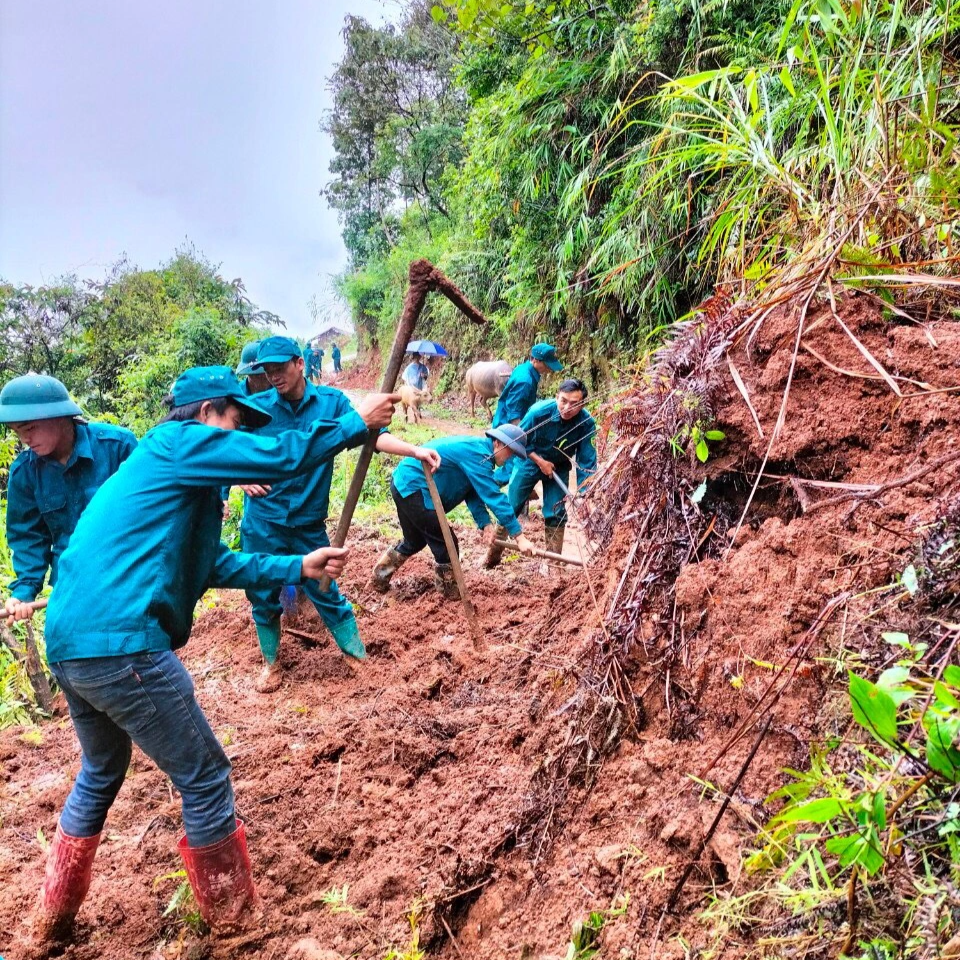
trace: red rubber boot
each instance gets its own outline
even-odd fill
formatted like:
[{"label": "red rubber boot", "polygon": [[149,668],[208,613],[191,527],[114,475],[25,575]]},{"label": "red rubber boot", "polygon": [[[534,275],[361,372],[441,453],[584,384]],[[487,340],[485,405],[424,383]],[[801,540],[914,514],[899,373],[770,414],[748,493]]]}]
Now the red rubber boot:
[{"label": "red rubber boot", "polygon": [[58,825],[54,840],[50,848],[46,864],[44,881],[40,896],[40,903],[33,922],[33,933],[36,938],[42,940],[60,940],[68,936],[77,913],[89,889],[94,859],[100,839],[100,833],[86,838],[70,837]]},{"label": "red rubber boot", "polygon": [[184,863],[189,881],[203,919],[212,928],[235,925],[255,902],[255,893],[243,822],[237,820],[237,829],[226,838],[213,844],[200,847],[190,847],[185,836],[178,841],[178,848]]}]

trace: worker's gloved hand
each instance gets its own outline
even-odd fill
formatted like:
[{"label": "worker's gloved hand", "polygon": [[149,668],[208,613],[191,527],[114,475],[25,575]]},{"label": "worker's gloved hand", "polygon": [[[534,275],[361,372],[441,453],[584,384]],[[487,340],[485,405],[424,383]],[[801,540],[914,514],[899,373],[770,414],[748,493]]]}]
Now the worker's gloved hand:
[{"label": "worker's gloved hand", "polygon": [[396,404],[400,402],[400,394],[388,394],[376,393],[369,395],[363,399],[357,408],[357,412],[364,421],[368,428],[374,429],[388,426],[394,414]]},{"label": "worker's gloved hand", "polygon": [[521,534],[516,537],[516,543],[520,553],[525,556],[533,556],[535,551],[535,546],[527,537]]},{"label": "worker's gloved hand", "polygon": [[485,546],[491,546],[496,538],[496,532],[497,528],[495,524],[490,524],[483,529],[482,534],[482,541]]},{"label": "worker's gloved hand", "polygon": [[10,596],[4,604],[4,609],[5,613],[9,614],[11,620],[18,621],[27,620],[31,618],[34,612],[33,605]]},{"label": "worker's gloved hand", "polygon": [[316,550],[303,557],[301,574],[304,579],[318,579],[324,575],[336,580],[342,572],[349,552],[349,548],[337,547],[325,547]]},{"label": "worker's gloved hand", "polygon": [[240,489],[248,496],[254,498],[266,496],[272,489],[271,485],[252,484],[247,485],[239,485]]},{"label": "worker's gloved hand", "polygon": [[435,450],[424,447],[415,447],[415,458],[419,461],[428,465],[431,474],[436,473],[441,464],[441,457]]}]

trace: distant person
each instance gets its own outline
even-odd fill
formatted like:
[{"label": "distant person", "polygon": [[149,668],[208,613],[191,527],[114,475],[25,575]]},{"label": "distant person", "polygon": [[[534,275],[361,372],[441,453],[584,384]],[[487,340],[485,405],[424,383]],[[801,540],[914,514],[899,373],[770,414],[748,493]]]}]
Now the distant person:
[{"label": "distant person", "polygon": [[193,680],[174,651],[187,644],[197,603],[209,587],[249,588],[255,584],[279,586],[341,572],[347,550],[321,549],[303,554],[275,556],[236,554],[220,541],[222,510],[218,487],[229,482],[272,483],[301,476],[338,451],[364,442],[370,428],[385,426],[393,415],[393,395],[373,395],[338,420],[316,420],[306,432],[287,431],[278,437],[255,436],[237,428],[269,422],[269,416],[247,398],[229,366],[187,369],[174,384],[168,417],[146,435],[120,470],[92,497],[62,558],[61,575],[49,602],[45,632],[49,665],[64,693],[82,753],[81,768],[64,805],[49,853],[34,931],[44,941],[67,935],[89,888],[95,855],[108,812],[129,770],[133,742],[165,772],[180,794],[185,835],[177,844],[202,917],[213,927],[243,919],[255,897],[243,823],[237,820],[230,776],[231,764],[195,698]]},{"label": "distant person", "polygon": [[[518,464],[512,475],[507,494],[515,514],[519,516],[536,484],[542,483],[546,550],[558,554],[562,552],[567,518],[565,499],[569,490],[571,494],[596,470],[597,456],[594,441],[596,430],[595,421],[585,408],[588,391],[583,380],[571,378],[560,383],[556,398],[537,402],[518,425],[524,436],[529,458]],[[500,562],[502,548],[493,547],[487,552],[486,565],[491,568]],[[576,486],[571,489],[570,474],[572,461],[576,461]],[[554,478],[558,478],[566,489],[561,488]]]},{"label": "distant person", "polygon": [[[523,534],[511,504],[494,480],[494,469],[514,457],[525,459],[527,455],[521,430],[512,425],[488,429],[484,437],[468,436],[449,437],[428,442],[426,448],[435,451],[441,461],[435,479],[444,514],[465,502],[477,526],[484,531],[484,543],[491,547],[497,531],[513,535],[522,554],[532,555],[533,545]],[[409,558],[428,546],[435,560],[435,581],[437,589],[449,600],[460,597],[450,558],[421,464],[407,457],[395,468],[390,487],[403,537],[400,543],[383,554],[373,570],[372,586],[382,594],[388,590],[392,577]],[[498,522],[491,523],[490,512]]]},{"label": "distant person", "polygon": [[332,360],[334,373],[338,373],[342,372],[341,359],[341,353],[340,348],[337,342],[334,342],[332,346]]},{"label": "distant person", "polygon": [[260,341],[254,341],[245,345],[242,350],[240,363],[235,372],[238,377],[244,377],[241,386],[245,395],[250,396],[270,390],[270,384],[262,370],[256,363],[256,359]]},{"label": "distant person", "polygon": [[0,423],[8,424],[26,448],[10,466],[8,481],[6,531],[15,578],[9,585],[10,595],[3,608],[17,620],[27,619],[34,613],[31,605],[41,591],[49,568],[51,586],[57,582],[59,562],[81,515],[100,486],[115,473],[138,445],[131,431],[111,424],[84,421],[81,410],[69,397],[66,387],[56,378],[31,373],[11,380],[0,392]]},{"label": "distant person", "polygon": [[[332,456],[307,473],[274,485],[243,485],[246,496],[241,531],[242,547],[245,552],[276,554],[303,552],[330,545],[326,527],[334,462]],[[354,409],[346,395],[335,387],[310,385],[304,377],[305,365],[295,342],[287,338],[275,336],[262,341],[258,357],[274,389],[257,397],[258,405],[273,417],[259,432],[271,436],[283,436],[285,432],[308,430],[315,421],[337,420],[348,416]],[[282,684],[282,673],[278,658],[281,636],[280,588],[269,585],[247,589],[264,664],[257,686],[261,692],[272,692]],[[340,650],[353,658],[364,658],[365,651],[352,605],[340,592],[334,581],[326,592],[311,582],[303,588]],[[378,452],[414,457],[436,468],[441,460],[435,451],[417,447],[383,432],[377,439]]]},{"label": "distant person", "polygon": [[423,361],[421,354],[417,353],[413,355],[413,360],[404,370],[402,376],[403,381],[419,390],[424,390],[430,373],[428,366]]},{"label": "distant person", "polygon": [[548,371],[559,372],[563,370],[563,366],[557,357],[555,349],[551,344],[535,344],[531,349],[529,359],[515,368],[501,391],[492,425],[499,426],[505,423],[518,424],[537,400],[537,395],[540,379]]}]

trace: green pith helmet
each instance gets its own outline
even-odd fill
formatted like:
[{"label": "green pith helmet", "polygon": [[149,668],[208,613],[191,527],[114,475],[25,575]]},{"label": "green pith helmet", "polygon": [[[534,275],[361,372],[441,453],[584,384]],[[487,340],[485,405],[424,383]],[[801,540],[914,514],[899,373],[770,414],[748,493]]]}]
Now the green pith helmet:
[{"label": "green pith helmet", "polygon": [[65,417],[82,416],[82,411],[70,398],[66,388],[59,380],[50,376],[31,373],[14,379],[7,383],[0,392],[0,423],[14,423]]},{"label": "green pith helmet", "polygon": [[255,374],[263,374],[263,368],[257,364],[257,357],[259,346],[261,341],[254,341],[247,344],[243,347],[239,364],[235,371],[237,376],[241,376]]}]

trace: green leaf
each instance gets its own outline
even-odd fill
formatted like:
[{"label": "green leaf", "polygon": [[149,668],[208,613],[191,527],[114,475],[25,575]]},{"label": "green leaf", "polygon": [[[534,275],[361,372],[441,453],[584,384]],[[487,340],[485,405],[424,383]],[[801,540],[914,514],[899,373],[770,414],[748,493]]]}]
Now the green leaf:
[{"label": "green leaf", "polygon": [[448,13],[441,5],[433,5],[431,8],[431,16],[435,22],[440,23],[446,22],[448,18]]},{"label": "green leaf", "polygon": [[901,576],[901,583],[908,591],[912,596],[916,594],[919,587],[917,573],[913,563],[906,567]]},{"label": "green leaf", "polygon": [[709,456],[709,450],[708,445],[705,439],[701,438],[697,443],[695,449],[696,456],[700,462],[706,462]]},{"label": "green leaf", "polygon": [[946,666],[943,676],[943,680],[952,686],[960,688],[960,667],[953,665]]},{"label": "green leaf", "polygon": [[886,829],[886,816],[884,795],[880,790],[874,795],[873,802],[873,808],[872,813],[874,821],[878,830],[882,831]]},{"label": "green leaf", "polygon": [[707,481],[703,480],[698,486],[690,495],[689,497],[692,503],[699,504],[705,495],[707,488]]},{"label": "green leaf", "polygon": [[706,439],[713,441],[717,441],[725,439],[725,432],[718,430],[710,430],[705,433]]},{"label": "green leaf", "polygon": [[789,807],[776,817],[779,822],[800,822],[825,823],[842,815],[844,810],[842,802],[837,797],[830,797],[813,800],[795,807]]},{"label": "green leaf", "polygon": [[796,91],[792,79],[789,68],[785,66],[780,71],[779,75],[781,82],[793,98],[796,97]]},{"label": "green leaf", "polygon": [[907,646],[909,643],[909,635],[902,632],[885,632],[881,634],[882,639],[889,643],[901,646]]},{"label": "green leaf", "polygon": [[914,691],[905,685],[910,676],[909,668],[898,666],[884,670],[877,681],[877,686],[889,694],[897,707],[913,697]]},{"label": "green leaf", "polygon": [[942,682],[936,681],[934,685],[934,693],[939,706],[944,709],[960,710],[960,700],[957,699]]},{"label": "green leaf", "polygon": [[933,715],[929,710],[923,719],[928,735],[925,747],[927,763],[934,770],[953,782],[960,781],[960,752],[953,745],[960,727],[960,720],[953,718],[947,719]]},{"label": "green leaf", "polygon": [[886,745],[895,744],[897,735],[896,706],[890,694],[868,681],[850,672],[849,692],[854,719],[867,730],[880,742]]}]

